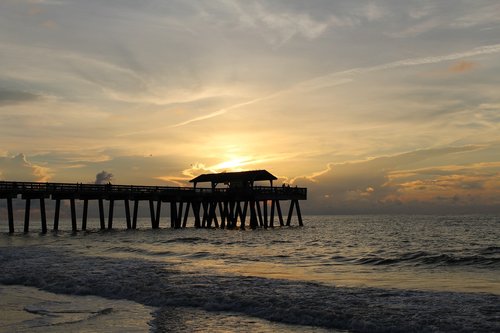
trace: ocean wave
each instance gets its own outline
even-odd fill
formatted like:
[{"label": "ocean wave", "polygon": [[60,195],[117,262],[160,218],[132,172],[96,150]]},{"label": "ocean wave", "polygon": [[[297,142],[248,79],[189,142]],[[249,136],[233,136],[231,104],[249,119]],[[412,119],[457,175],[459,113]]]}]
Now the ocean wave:
[{"label": "ocean wave", "polygon": [[495,250],[491,250],[488,252],[481,252],[482,254],[467,255],[449,254],[445,253],[441,254],[437,254],[423,251],[410,252],[390,257],[386,257],[375,255],[371,253],[359,258],[351,258],[340,255],[331,256],[332,261],[345,262],[362,265],[398,265],[425,266],[439,267],[448,266],[471,266],[487,268],[500,267],[500,257],[492,256],[490,254],[496,254]]},{"label": "ocean wave", "polygon": [[193,307],[210,311],[239,313],[276,322],[348,330],[358,332],[414,332],[429,331],[452,332],[489,332],[500,331],[499,312],[500,296],[492,294],[420,291],[372,288],[342,288],[302,281],[292,281],[244,276],[199,274],[195,272],[184,273],[170,269],[166,264],[144,260],[80,256],[64,248],[32,246],[28,247],[0,247],[0,283],[28,285],[54,292],[81,295],[94,295],[115,299],[126,299],[146,305],[158,307]]},{"label": "ocean wave", "polygon": [[496,246],[489,246],[491,247],[486,247],[480,250],[479,253],[483,255],[487,255],[500,254],[500,247]]},{"label": "ocean wave", "polygon": [[177,253],[170,251],[154,251],[142,248],[133,247],[127,246],[114,246],[116,247],[111,247],[107,249],[106,248],[106,252],[121,253],[129,253],[138,254],[146,256],[169,256],[174,255]]}]

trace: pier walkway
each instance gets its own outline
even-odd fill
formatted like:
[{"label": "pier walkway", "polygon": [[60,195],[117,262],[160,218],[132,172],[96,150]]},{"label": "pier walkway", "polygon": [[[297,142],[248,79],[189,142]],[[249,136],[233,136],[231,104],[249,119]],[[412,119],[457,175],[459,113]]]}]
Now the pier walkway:
[{"label": "pier walkway", "polygon": [[[277,178],[264,171],[258,171],[202,175],[192,180],[193,187],[142,186],[132,185],[32,182],[0,181],[0,199],[7,200],[7,217],[10,233],[14,232],[13,200],[20,199],[25,201],[24,222],[24,232],[29,232],[31,200],[39,200],[42,234],[47,232],[46,198],[55,201],[53,230],[58,230],[61,205],[61,200],[68,200],[70,204],[72,230],[77,231],[76,201],[83,201],[83,210],[81,220],[81,230],[86,230],[88,213],[89,201],[98,201],[100,229],[106,229],[104,201],[108,201],[107,228],[113,229],[114,206],[116,201],[123,201],[124,205],[127,229],[135,229],[137,225],[139,202],[148,201],[152,228],[159,228],[162,203],[170,203],[170,225],[173,229],[186,227],[190,213],[194,218],[194,227],[201,228],[245,228],[247,219],[249,219],[249,228],[274,227],[275,214],[281,226],[291,224],[294,209],[295,210],[299,225],[303,226],[299,200],[307,200],[307,189],[287,186],[272,187],[272,180]],[[285,223],[281,208],[281,201],[289,201],[289,208]],[[254,186],[254,182],[265,179],[271,182],[271,186]],[[208,188],[195,187],[201,182],[211,182],[212,186]],[[225,184],[225,187],[217,187],[218,184]],[[133,206],[131,213],[130,202]],[[0,215],[0,224],[3,219]]]}]

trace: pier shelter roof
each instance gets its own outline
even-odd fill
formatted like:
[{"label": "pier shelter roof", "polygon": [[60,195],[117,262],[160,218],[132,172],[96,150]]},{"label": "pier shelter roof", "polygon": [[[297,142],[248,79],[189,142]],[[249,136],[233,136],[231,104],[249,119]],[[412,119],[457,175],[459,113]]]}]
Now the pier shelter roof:
[{"label": "pier shelter roof", "polygon": [[255,171],[232,172],[227,172],[208,174],[202,174],[189,181],[196,186],[197,183],[210,182],[214,186],[221,183],[226,184],[242,184],[239,186],[252,186],[254,181],[270,181],[272,185],[272,180],[277,180],[277,177],[265,170],[253,170]]}]

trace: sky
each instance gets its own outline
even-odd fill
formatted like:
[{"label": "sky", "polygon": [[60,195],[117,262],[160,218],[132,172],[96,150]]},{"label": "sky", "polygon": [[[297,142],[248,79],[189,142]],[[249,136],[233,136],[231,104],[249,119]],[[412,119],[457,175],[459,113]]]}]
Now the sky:
[{"label": "sky", "polygon": [[371,1],[309,0],[232,0],[0,0],[0,180],[74,182],[92,183],[102,178],[120,184],[183,186],[198,173],[266,169],[284,182],[308,188],[307,213],[467,213],[500,212],[500,3],[496,0],[375,0]]}]

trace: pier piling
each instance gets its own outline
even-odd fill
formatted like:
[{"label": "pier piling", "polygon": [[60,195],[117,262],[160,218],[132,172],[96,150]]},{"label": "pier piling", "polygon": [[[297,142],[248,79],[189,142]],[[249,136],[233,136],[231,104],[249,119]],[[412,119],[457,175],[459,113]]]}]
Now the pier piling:
[{"label": "pier piling", "polygon": [[[131,185],[50,183],[32,182],[14,182],[0,181],[0,199],[6,199],[7,207],[8,229],[10,234],[15,232],[13,208],[13,199],[19,198],[25,201],[24,222],[24,232],[30,232],[31,199],[38,199],[40,204],[41,233],[46,233],[48,228],[47,224],[46,197],[55,201],[53,225],[53,230],[58,232],[62,200],[69,200],[72,232],[77,232],[76,200],[83,201],[83,205],[81,230],[88,230],[89,201],[98,201],[100,230],[107,228],[104,213],[104,200],[108,201],[108,214],[107,229],[113,229],[114,209],[116,199],[124,202],[126,229],[137,229],[139,201],[148,201],[152,229],[160,228],[161,210],[162,202],[170,203],[170,228],[186,228],[190,214],[194,217],[194,228],[224,228],[231,229],[238,228],[245,229],[247,216],[249,220],[249,225],[251,229],[274,227],[276,214],[280,225],[285,226],[280,202],[290,202],[286,223],[290,227],[294,211],[300,227],[303,224],[299,201],[307,199],[307,188],[273,187],[272,182],[277,178],[264,170],[243,172],[232,172],[201,175],[191,180],[193,187],[135,186]],[[271,186],[254,186],[255,181],[269,181]],[[196,185],[208,181],[212,187],[203,188]],[[129,200],[133,200],[133,211],[131,216]],[[221,183],[226,187],[217,187]]]}]

